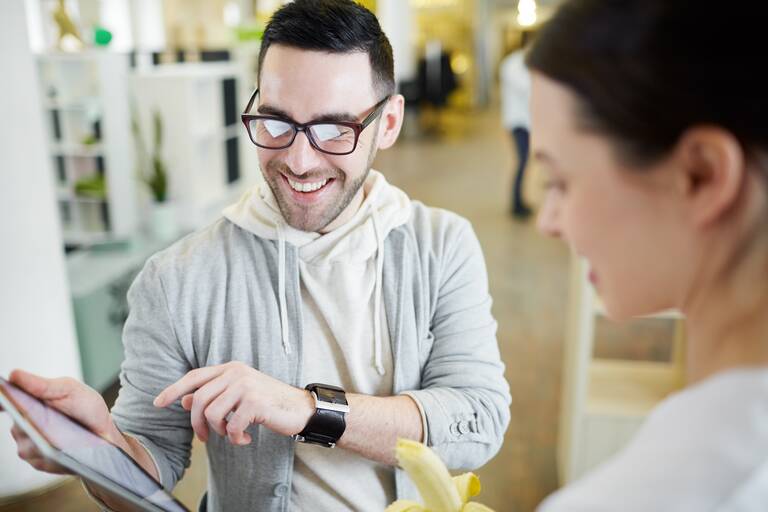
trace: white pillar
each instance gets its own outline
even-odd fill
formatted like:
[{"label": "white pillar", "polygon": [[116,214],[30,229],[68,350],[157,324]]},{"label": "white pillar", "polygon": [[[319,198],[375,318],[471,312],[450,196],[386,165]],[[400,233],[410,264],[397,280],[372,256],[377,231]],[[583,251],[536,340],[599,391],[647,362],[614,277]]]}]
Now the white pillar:
[{"label": "white pillar", "polygon": [[[99,18],[98,22],[106,29],[111,32],[112,38],[108,47],[110,51],[117,52],[130,52],[136,45],[133,32],[131,6],[127,0],[109,0],[98,2]],[[93,44],[93,41],[87,41],[87,43]],[[93,27],[86,27],[90,29]]]},{"label": "white pillar", "polygon": [[166,46],[165,21],[163,8],[164,2],[156,0],[132,0],[130,3],[130,18],[132,21],[132,32],[135,49],[140,52],[163,51]]},{"label": "white pillar", "polygon": [[[34,57],[30,50],[24,4],[21,0],[0,1],[0,68],[8,79],[3,81],[3,92],[0,96],[0,110],[3,114],[0,133],[0,374],[6,377],[13,368],[22,368],[46,376],[66,376],[80,377],[80,366],[65,268],[62,240],[56,207],[53,174],[44,127]],[[11,423],[7,415],[0,412],[0,496],[14,495],[42,487],[60,478],[38,472],[17,458],[15,444],[9,434]]]},{"label": "white pillar", "polygon": [[377,16],[381,26],[388,38],[393,49],[394,61],[394,72],[396,82],[415,79],[416,73],[416,60],[413,39],[413,11],[408,0],[386,0],[377,2]]},{"label": "white pillar", "polygon": [[496,36],[492,31],[491,9],[490,0],[475,0],[475,7],[474,34],[475,70],[476,77],[475,98],[476,105],[480,107],[484,107],[488,105],[490,98],[491,81],[493,74],[492,65],[489,52],[491,46],[490,39]]}]

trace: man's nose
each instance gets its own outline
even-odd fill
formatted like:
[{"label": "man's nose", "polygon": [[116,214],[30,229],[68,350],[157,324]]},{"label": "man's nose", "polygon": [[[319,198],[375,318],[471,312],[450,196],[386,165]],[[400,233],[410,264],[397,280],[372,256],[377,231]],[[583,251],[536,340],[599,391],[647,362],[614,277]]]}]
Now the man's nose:
[{"label": "man's nose", "polygon": [[306,132],[302,131],[297,133],[293,144],[285,150],[287,153],[285,161],[295,175],[300,176],[311,170],[322,166],[322,154],[313,147],[310,142]]}]

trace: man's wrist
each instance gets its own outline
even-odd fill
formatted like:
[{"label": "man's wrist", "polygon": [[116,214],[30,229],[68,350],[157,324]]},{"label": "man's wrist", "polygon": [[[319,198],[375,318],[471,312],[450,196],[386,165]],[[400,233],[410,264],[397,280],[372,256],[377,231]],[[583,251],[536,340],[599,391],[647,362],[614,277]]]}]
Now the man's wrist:
[{"label": "man's wrist", "polygon": [[311,383],[304,388],[310,392],[314,403],[313,407],[314,411],[306,424],[304,429],[292,436],[296,441],[324,446],[330,448],[334,448],[346,429],[346,416],[350,411],[345,392],[342,388],[331,385],[316,383]]},{"label": "man's wrist", "polygon": [[316,411],[316,404],[311,392],[305,389],[299,389],[300,393],[300,396],[298,400],[299,405],[298,409],[298,423],[297,421],[298,429],[292,434],[297,434],[303,431]]},{"label": "man's wrist", "polygon": [[108,430],[107,433],[102,435],[106,440],[122,449],[123,450],[133,457],[134,453],[133,454],[134,449],[126,436],[113,423]]}]

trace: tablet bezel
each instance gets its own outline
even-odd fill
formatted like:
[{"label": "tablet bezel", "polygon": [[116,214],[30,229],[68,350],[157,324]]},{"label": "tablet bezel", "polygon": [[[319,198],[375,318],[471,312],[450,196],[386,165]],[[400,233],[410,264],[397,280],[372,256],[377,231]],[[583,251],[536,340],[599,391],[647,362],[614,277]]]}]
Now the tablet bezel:
[{"label": "tablet bezel", "polygon": [[[87,481],[117,495],[118,498],[123,499],[148,512],[166,512],[168,511],[147,500],[130,489],[114,481],[75,459],[53,446],[44,435],[41,429],[37,428],[32,420],[27,417],[23,409],[17,405],[12,397],[5,393],[2,386],[0,386],[0,405],[10,416],[14,422],[30,439],[43,456],[67,469]],[[130,457],[122,448],[94,433],[80,422],[59,411],[0,376],[0,383],[11,386],[37,400],[45,407],[63,414],[71,421],[104,440],[125,455],[133,465],[151,479],[157,481],[153,477]],[[165,493],[184,511],[190,510],[168,492],[158,483],[161,491]]]}]

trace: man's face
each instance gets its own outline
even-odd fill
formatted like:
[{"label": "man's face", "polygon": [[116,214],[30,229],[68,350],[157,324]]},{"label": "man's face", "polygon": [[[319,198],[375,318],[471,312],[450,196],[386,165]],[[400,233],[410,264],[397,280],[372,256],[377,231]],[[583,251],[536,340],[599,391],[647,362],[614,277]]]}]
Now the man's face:
[{"label": "man's face", "polygon": [[[312,232],[328,232],[352,216],[362,201],[362,187],[376,152],[379,118],[361,133],[354,153],[342,156],[325,154],[313,148],[304,132],[299,132],[291,146],[280,150],[257,148],[262,172],[275,197],[286,222],[296,229]],[[361,53],[335,54],[305,50],[274,44],[268,48],[260,74],[260,93],[253,113],[281,116],[299,123],[328,119],[361,122],[381,99],[374,91],[368,55]]]}]

